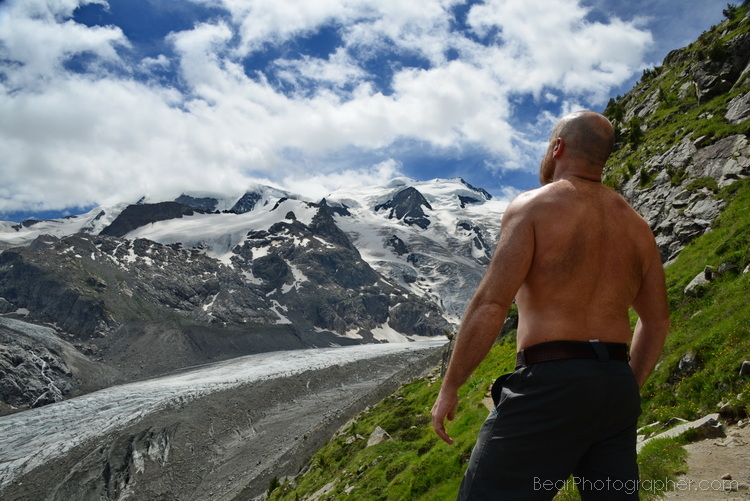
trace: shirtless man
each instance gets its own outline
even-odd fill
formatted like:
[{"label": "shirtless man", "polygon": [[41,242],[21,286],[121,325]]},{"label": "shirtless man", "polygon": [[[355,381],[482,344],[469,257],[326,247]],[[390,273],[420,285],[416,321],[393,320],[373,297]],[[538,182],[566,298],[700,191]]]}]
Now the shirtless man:
[{"label": "shirtless man", "polygon": [[[512,201],[503,215],[498,244],[491,262],[463,317],[449,366],[432,411],[433,428],[448,445],[453,443],[444,426],[444,419],[453,420],[458,406],[458,390],[490,350],[515,298],[519,310],[517,371],[501,376],[492,387],[496,405],[481,430],[459,493],[459,500],[549,500],[572,475],[584,499],[637,499],[636,424],[640,411],[639,390],[658,360],[670,322],[663,267],[651,228],[622,197],[601,184],[602,169],[613,148],[614,132],[607,118],[593,112],[577,112],[563,118],[554,128],[539,170],[542,187],[522,194]],[[631,305],[639,316],[632,338],[628,311]]]}]

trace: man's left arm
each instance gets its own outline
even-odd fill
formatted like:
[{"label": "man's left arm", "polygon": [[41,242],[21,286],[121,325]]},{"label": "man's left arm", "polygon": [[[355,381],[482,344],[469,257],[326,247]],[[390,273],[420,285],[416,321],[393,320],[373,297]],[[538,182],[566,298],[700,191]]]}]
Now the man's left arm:
[{"label": "man's left arm", "polygon": [[650,264],[639,291],[633,303],[633,308],[639,316],[632,339],[630,351],[631,359],[630,364],[641,388],[658,360],[665,341],[670,324],[670,316],[665,279],[665,275],[659,252],[654,242]]}]

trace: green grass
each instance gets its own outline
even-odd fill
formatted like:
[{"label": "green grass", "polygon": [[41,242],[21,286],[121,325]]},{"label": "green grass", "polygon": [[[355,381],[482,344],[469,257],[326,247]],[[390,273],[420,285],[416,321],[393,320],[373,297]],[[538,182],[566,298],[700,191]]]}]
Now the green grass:
[{"label": "green grass", "polygon": [[[684,472],[687,452],[682,446],[684,441],[678,438],[660,438],[651,441],[645,445],[639,454],[638,461],[640,477],[639,496],[641,501],[657,500],[671,486],[675,485],[677,481],[677,474]],[[565,485],[564,489],[555,496],[554,501],[580,501],[580,496],[576,489],[572,477]]]},{"label": "green grass", "polygon": [[[644,407],[643,422],[663,420],[673,416],[692,419],[714,411],[720,401],[732,400],[738,409],[747,408],[750,403],[750,378],[739,376],[739,368],[750,352],[750,273],[741,273],[750,263],[750,180],[742,180],[732,187],[733,196],[725,211],[714,223],[712,231],[695,240],[681,252],[678,260],[667,269],[668,288],[672,317],[672,327],[666,343],[663,359],[643,389]],[[719,277],[708,286],[702,297],[696,298],[686,297],[683,292],[688,283],[708,265],[718,267],[725,263],[733,265],[734,269]],[[698,361],[697,370],[687,373],[678,369],[679,360],[689,352],[696,354]]]},{"label": "green grass", "polygon": [[[448,429],[456,443],[451,447],[440,441],[431,429],[429,412],[438,392],[438,382],[433,379],[421,379],[406,385],[377,405],[361,414],[314,456],[306,473],[292,482],[273,483],[269,500],[299,500],[329,486],[329,492],[320,499],[369,501],[374,500],[450,500],[455,498],[478,431],[488,412],[482,401],[495,377],[513,369],[515,341],[512,333],[495,346],[461,391],[459,412],[456,421],[449,424]],[[642,482],[641,500],[655,499],[660,492],[657,487],[666,480],[675,480],[677,474],[684,470],[684,451],[676,439],[661,439],[650,442],[638,456]],[[391,435],[393,440],[367,448],[365,440],[379,425]],[[580,500],[571,481],[568,488],[558,494],[556,501]]]},{"label": "green grass", "polygon": [[658,498],[666,489],[670,482],[675,482],[677,474],[685,472],[685,463],[687,456],[687,451],[683,448],[680,439],[655,439],[646,444],[639,454],[638,461],[641,479],[640,499],[645,501]]}]

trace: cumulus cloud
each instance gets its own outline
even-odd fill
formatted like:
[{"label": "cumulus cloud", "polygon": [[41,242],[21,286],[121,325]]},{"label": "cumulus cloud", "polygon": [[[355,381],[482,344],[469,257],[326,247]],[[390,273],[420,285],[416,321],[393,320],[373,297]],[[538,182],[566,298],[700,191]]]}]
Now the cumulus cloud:
[{"label": "cumulus cloud", "polygon": [[539,93],[551,86],[566,93],[593,95],[598,102],[604,99],[607,90],[625,80],[641,63],[644,52],[652,42],[651,34],[617,18],[611,19],[607,24],[586,21],[589,10],[578,4],[578,0],[556,0],[512,2],[492,0],[471,8],[467,23],[481,36],[488,36],[496,30],[497,43],[485,51],[481,60],[496,74],[501,76],[512,91]]},{"label": "cumulus cloud", "polygon": [[290,84],[302,94],[306,94],[310,84],[325,86],[328,84],[333,88],[339,91],[348,86],[355,86],[366,80],[368,75],[359,65],[355,59],[342,47],[338,47],[335,52],[325,59],[304,56],[300,59],[279,59],[274,64],[279,68],[278,77]]},{"label": "cumulus cloud", "polygon": [[[539,137],[527,137],[538,117],[523,131],[516,126],[514,98],[527,94],[562,111],[568,102],[597,103],[608,97],[607,91],[634,74],[651,40],[650,34],[633,23],[614,18],[602,23],[587,20],[588,11],[575,0],[488,1],[473,5],[464,20],[469,29],[461,29],[455,9],[462,0],[429,0],[405,3],[400,0],[363,0],[358,2],[290,0],[192,0],[195,4],[220,5],[227,15],[200,20],[188,29],[172,32],[164,39],[165,53],[136,56],[135,43],[116,26],[87,26],[72,19],[77,8],[90,3],[106,6],[104,0],[12,0],[0,6],[0,153],[4,183],[0,190],[0,212],[27,209],[55,209],[151,196],[176,196],[185,191],[228,191],[250,184],[254,178],[268,179],[290,188],[320,195],[344,184],[380,182],[405,170],[396,155],[404,144],[417,145],[431,155],[468,149],[485,151],[490,170],[536,166]],[[294,42],[326,27],[334,34],[334,47],[322,54],[294,52]],[[167,84],[153,75],[174,70]],[[260,58],[265,65],[252,66]]]},{"label": "cumulus cloud", "polygon": [[63,64],[73,56],[83,54],[90,54],[95,62],[119,62],[117,47],[128,47],[128,41],[118,27],[99,27],[89,28],[68,20],[79,3],[72,0],[56,2],[37,0],[22,1],[16,0],[9,3],[0,13],[0,58],[12,71],[3,68],[4,85],[12,90],[27,87],[35,88],[40,80],[45,81],[58,75],[64,71]]},{"label": "cumulus cloud", "polygon": [[293,192],[318,200],[326,197],[338,189],[354,186],[375,186],[382,185],[394,178],[402,175],[400,163],[392,158],[374,165],[323,174],[313,174],[303,179],[295,176],[286,176],[281,184]]}]

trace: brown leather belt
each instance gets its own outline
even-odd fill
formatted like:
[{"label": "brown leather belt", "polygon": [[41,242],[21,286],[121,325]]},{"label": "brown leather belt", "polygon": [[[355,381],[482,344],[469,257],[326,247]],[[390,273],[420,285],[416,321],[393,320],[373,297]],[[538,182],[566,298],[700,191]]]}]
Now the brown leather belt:
[{"label": "brown leather belt", "polygon": [[542,362],[569,359],[598,359],[603,361],[610,360],[629,360],[629,350],[627,344],[592,341],[552,341],[531,346],[519,351],[516,358],[516,368]]}]

